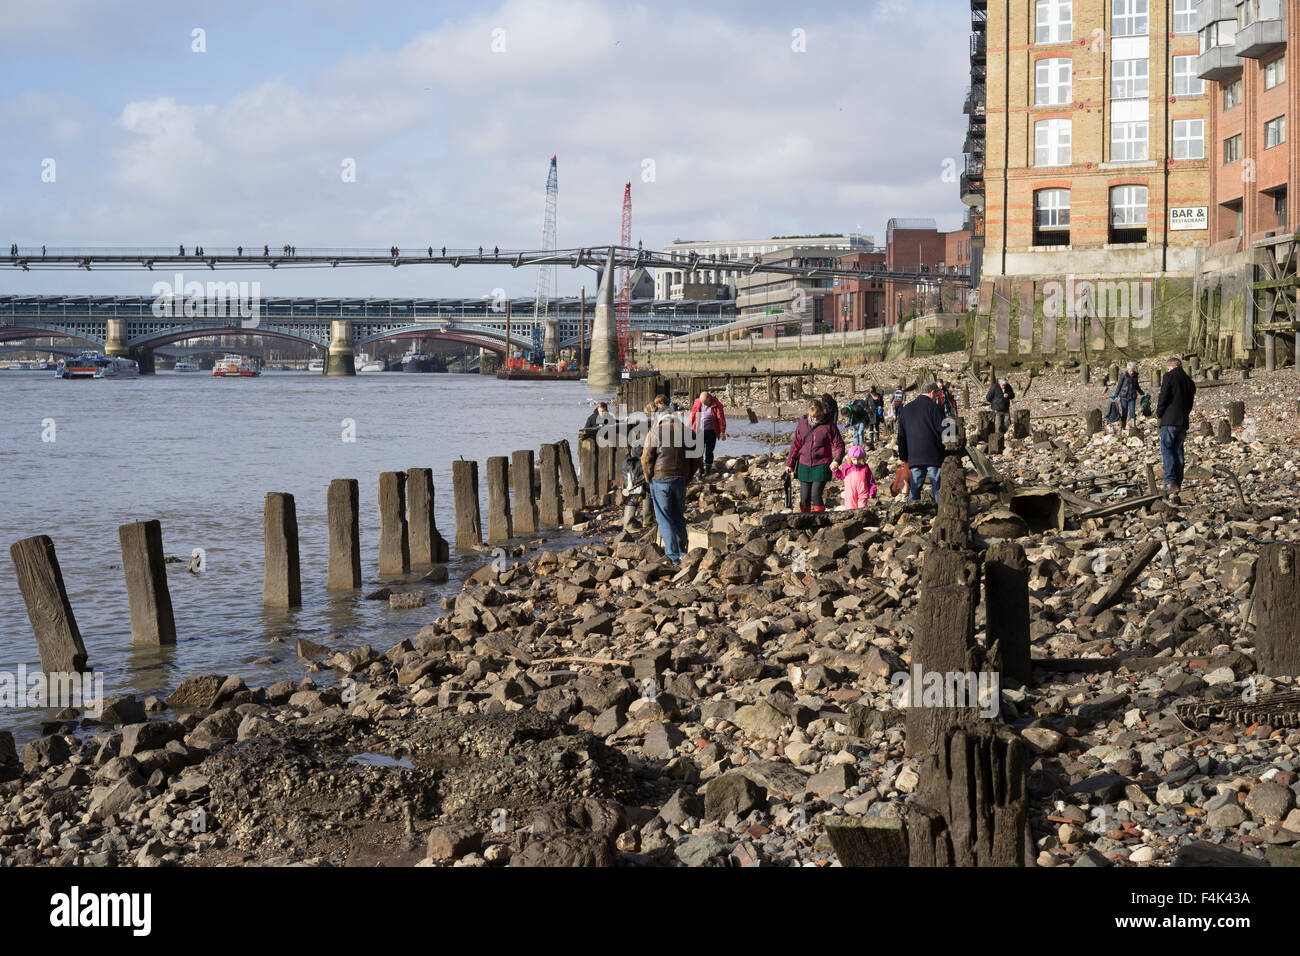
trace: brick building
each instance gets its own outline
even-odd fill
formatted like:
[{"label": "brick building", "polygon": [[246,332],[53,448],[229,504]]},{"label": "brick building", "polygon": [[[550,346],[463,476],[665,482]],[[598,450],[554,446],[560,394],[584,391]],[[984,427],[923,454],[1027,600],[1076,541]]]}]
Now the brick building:
[{"label": "brick building", "polygon": [[[1186,312],[1198,255],[1208,238],[1209,174],[1207,127],[1210,114],[1206,85],[1198,71],[1197,11],[1194,0],[972,0],[972,26],[988,8],[971,41],[972,79],[984,78],[982,195],[969,175],[963,178],[962,199],[984,212],[979,315],[973,347],[978,360],[1066,359],[1106,351],[1134,354],[1169,347],[1176,336],[1172,325],[1156,334],[1180,310]],[[1138,315],[1126,305],[1113,314],[1098,306],[1102,284],[1153,305]],[[1087,290],[1061,314],[1045,314],[1043,306],[1060,287],[1075,288]]]}]

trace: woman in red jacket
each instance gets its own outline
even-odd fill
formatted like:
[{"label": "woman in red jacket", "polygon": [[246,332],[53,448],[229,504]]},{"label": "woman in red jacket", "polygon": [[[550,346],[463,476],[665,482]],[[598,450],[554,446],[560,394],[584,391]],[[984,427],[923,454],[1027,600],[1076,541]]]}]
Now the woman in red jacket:
[{"label": "woman in red jacket", "polygon": [[687,422],[688,426],[703,437],[704,459],[701,476],[708,475],[713,464],[716,441],[726,437],[726,422],[722,404],[717,398],[707,391],[702,391],[693,404]]},{"label": "woman in red jacket", "polygon": [[801,418],[796,428],[787,459],[786,470],[793,471],[800,482],[800,512],[825,511],[823,493],[825,485],[831,478],[831,465],[842,460],[845,450],[839,430],[828,418],[824,404],[819,400],[815,399],[809,402],[807,414]]}]

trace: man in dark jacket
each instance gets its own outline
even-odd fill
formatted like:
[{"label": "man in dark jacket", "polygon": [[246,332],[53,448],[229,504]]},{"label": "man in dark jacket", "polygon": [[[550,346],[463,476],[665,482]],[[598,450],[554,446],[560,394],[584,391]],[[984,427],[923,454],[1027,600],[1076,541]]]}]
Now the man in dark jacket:
[{"label": "man in dark jacket", "polygon": [[1000,377],[997,382],[991,386],[986,396],[986,400],[996,414],[996,426],[999,432],[1005,432],[1010,426],[1010,410],[1011,402],[1015,397],[1014,391],[1006,377]]},{"label": "man in dark jacket", "polygon": [[1162,380],[1156,410],[1160,428],[1160,447],[1164,465],[1166,494],[1174,498],[1179,494],[1184,472],[1184,443],[1189,424],[1189,417],[1194,403],[1196,387],[1191,378],[1183,371],[1180,358],[1170,357],[1165,365],[1167,370]]},{"label": "man in dark jacket", "polygon": [[608,411],[608,404],[605,402],[599,402],[589,416],[584,425],[584,429],[588,429],[597,428],[605,424],[609,423],[612,419]]},{"label": "man in dark jacket", "polygon": [[698,437],[676,414],[665,412],[657,416],[647,435],[641,458],[644,477],[649,483],[654,509],[666,557],[676,565],[687,550],[687,528],[684,514],[686,485],[700,464],[701,455]]},{"label": "man in dark jacket", "polygon": [[919,396],[903,408],[898,421],[898,456],[910,466],[911,476],[908,500],[918,500],[927,475],[931,484],[932,497],[937,504],[940,480],[940,467],[944,458],[942,396],[936,383],[930,382],[923,386]]}]

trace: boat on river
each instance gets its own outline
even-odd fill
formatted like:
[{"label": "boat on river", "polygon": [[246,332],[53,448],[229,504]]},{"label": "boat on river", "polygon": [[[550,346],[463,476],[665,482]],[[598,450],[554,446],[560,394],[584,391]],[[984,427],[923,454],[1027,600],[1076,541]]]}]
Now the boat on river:
[{"label": "boat on river", "polygon": [[139,367],[135,361],[127,358],[96,355],[91,354],[64,360],[57,365],[54,377],[64,379],[111,379],[134,378],[139,376]]},{"label": "boat on river", "polygon": [[214,362],[212,376],[217,377],[255,377],[261,374],[261,363],[257,358],[237,355],[228,355]]}]

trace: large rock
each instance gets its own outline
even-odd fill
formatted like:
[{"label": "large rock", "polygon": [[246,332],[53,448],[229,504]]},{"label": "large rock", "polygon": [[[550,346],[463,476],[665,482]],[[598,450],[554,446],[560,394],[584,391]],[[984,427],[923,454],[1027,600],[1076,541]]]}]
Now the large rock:
[{"label": "large rock", "polygon": [[429,857],[439,861],[451,861],[472,853],[478,853],[482,846],[483,833],[478,827],[468,824],[434,826],[429,833],[427,848]]},{"label": "large rock", "polygon": [[1277,823],[1285,819],[1288,813],[1295,805],[1295,796],[1291,789],[1273,781],[1264,781],[1254,785],[1246,797],[1245,806],[1254,820],[1267,823]]},{"label": "large rock", "polygon": [[169,707],[176,710],[209,709],[215,705],[226,677],[212,674],[184,678],[178,687],[165,701]]},{"label": "large rock", "polygon": [[131,756],[139,751],[153,750],[163,747],[170,741],[183,739],[185,735],[185,727],[179,721],[159,721],[125,725],[122,730],[122,741],[119,753],[124,757]]},{"label": "large rock", "polygon": [[765,789],[747,777],[735,772],[729,772],[710,781],[705,792],[705,801],[704,812],[705,819],[718,821],[724,819],[732,812],[743,817],[753,810],[766,806],[767,794]]},{"label": "large rock", "polygon": [[751,555],[744,553],[738,553],[730,556],[724,560],[717,574],[724,583],[733,585],[744,584],[751,584],[759,580],[762,574],[763,566],[761,562]]},{"label": "large rock", "polygon": [[765,701],[761,701],[738,708],[732,719],[732,723],[744,730],[747,735],[754,739],[776,739],[788,725],[788,718],[773,706]]},{"label": "large rock", "polygon": [[30,773],[59,765],[68,760],[72,752],[66,740],[60,736],[47,736],[32,741],[25,745],[22,752],[23,771]]}]

